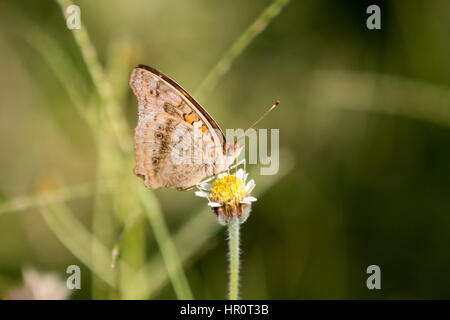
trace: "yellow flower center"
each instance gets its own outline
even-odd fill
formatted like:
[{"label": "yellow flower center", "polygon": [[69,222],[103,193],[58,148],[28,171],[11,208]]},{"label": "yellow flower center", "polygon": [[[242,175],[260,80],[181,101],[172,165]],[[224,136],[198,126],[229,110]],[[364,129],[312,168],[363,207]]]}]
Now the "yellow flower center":
[{"label": "yellow flower center", "polygon": [[219,203],[227,203],[232,200],[233,200],[235,196],[238,201],[244,198],[245,188],[245,184],[242,179],[238,178],[237,179],[235,175],[225,176],[221,178],[214,181],[211,191],[212,195],[212,200]]}]

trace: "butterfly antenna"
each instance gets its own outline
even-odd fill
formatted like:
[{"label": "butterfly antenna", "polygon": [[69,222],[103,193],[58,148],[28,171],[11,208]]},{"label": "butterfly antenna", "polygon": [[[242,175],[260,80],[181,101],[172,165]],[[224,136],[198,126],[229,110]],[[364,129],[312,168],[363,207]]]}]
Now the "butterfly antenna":
[{"label": "butterfly antenna", "polygon": [[236,139],[238,140],[241,138],[246,136],[249,130],[256,126],[259,122],[263,119],[272,111],[279,105],[280,101],[277,100],[274,104],[259,117],[244,133],[243,135]]}]

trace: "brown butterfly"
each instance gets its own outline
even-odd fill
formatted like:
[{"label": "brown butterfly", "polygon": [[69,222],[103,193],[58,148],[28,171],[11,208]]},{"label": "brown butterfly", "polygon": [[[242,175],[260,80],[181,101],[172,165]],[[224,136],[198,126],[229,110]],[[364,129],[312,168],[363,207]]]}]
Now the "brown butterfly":
[{"label": "brown butterfly", "polygon": [[139,114],[137,126],[135,130],[135,141],[136,161],[135,174],[143,178],[146,186],[151,189],[163,187],[175,188],[179,190],[186,190],[195,186],[206,177],[216,175],[227,170],[240,153],[242,147],[236,143],[227,143],[223,132],[216,122],[198,102],[173,80],[153,68],[143,65],[138,65],[132,72],[129,84],[137,98]]}]

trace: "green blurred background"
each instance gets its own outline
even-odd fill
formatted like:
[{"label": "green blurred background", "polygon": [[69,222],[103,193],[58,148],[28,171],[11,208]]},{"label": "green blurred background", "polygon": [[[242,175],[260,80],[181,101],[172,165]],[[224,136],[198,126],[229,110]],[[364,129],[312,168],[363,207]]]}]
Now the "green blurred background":
[{"label": "green blurred background", "polygon": [[[292,0],[235,61],[214,89],[198,98],[223,128],[245,128],[278,98],[282,104],[261,123],[259,128],[280,128],[280,175],[261,178],[258,165],[250,167],[251,177],[255,179],[258,200],[242,230],[242,261],[241,296],[245,299],[343,299],[448,298],[450,294],[450,83],[450,2],[446,0],[420,1],[364,1]],[[116,160],[117,147],[107,134],[93,132],[67,93],[72,89],[88,111],[103,108],[78,47],[56,1],[24,1],[2,1],[0,8],[0,151],[0,297],[6,297],[10,289],[21,285],[24,267],[57,274],[64,280],[67,265],[79,264],[82,274],[82,289],[74,292],[71,299],[112,298],[176,298],[172,285],[165,279],[154,293],[135,294],[133,286],[124,289],[131,272],[119,272],[116,289],[95,276],[79,256],[92,252],[76,251],[61,240],[68,231],[58,235],[43,218],[47,205],[21,206],[22,197],[34,197],[45,190],[94,182],[98,177],[117,181],[105,194],[94,188],[93,194],[74,195],[50,208],[54,214],[66,209],[104,244],[109,253],[121,235],[121,258],[137,270],[160,256],[153,230],[135,200],[133,183],[142,184],[132,173],[133,161]],[[113,97],[129,127],[124,129],[131,136],[137,119],[137,103],[127,84],[133,66],[140,63],[158,68],[193,93],[230,46],[271,2],[267,1],[152,0],[148,1],[84,1],[75,2],[80,6],[83,29],[88,32],[111,83]],[[178,252],[191,252],[182,261],[194,297],[198,299],[221,299],[227,296],[226,230],[216,227],[213,214],[205,210],[206,202],[190,193],[159,189],[154,192],[172,235],[186,227]],[[366,29],[366,6],[376,3],[381,7],[382,30]],[[366,289],[366,268],[373,263],[381,268],[381,290]],[[210,233],[201,240],[203,231],[188,223],[193,216]],[[167,278],[165,269],[158,269],[159,276]],[[149,265],[148,282],[155,274]],[[123,223],[132,225],[121,234]],[[99,128],[107,120],[99,117]]]}]

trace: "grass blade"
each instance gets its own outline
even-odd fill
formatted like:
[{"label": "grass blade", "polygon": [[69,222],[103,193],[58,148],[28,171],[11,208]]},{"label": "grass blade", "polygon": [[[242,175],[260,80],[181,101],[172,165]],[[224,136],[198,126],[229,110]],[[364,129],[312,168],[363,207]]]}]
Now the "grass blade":
[{"label": "grass blade", "polygon": [[[90,269],[94,273],[106,283],[113,288],[117,288],[116,278],[113,271],[110,267],[110,257],[109,250],[88,232],[82,224],[73,216],[68,207],[64,204],[53,204],[48,206],[43,206],[40,208],[43,217],[49,227],[68,250]],[[93,244],[99,249],[96,253],[97,255],[96,260],[102,262],[94,264],[92,259],[91,248]]]},{"label": "grass blade", "polygon": [[[0,215],[10,212],[23,211],[35,207],[44,206],[57,203],[64,202],[79,198],[91,196],[94,192],[96,183],[89,182],[71,186],[62,187],[54,191],[50,191],[45,193],[39,193],[35,195],[23,196],[18,196],[9,201],[4,202],[0,204]],[[116,184],[109,180],[104,182],[107,187],[98,192],[105,193],[111,188]]]},{"label": "grass blade", "polygon": [[[149,192],[141,187],[141,202],[144,207],[146,212],[157,242],[165,265],[174,290],[178,299],[186,300],[187,299],[192,300],[193,298],[188,282],[183,270],[183,267],[177,252],[176,247],[171,237],[159,206],[156,200],[152,199],[154,197],[153,193]],[[155,281],[152,278],[152,283]]]},{"label": "grass blade", "polygon": [[[358,111],[390,114],[417,119],[448,127],[450,126],[450,109],[448,105],[450,98],[450,89],[446,86],[441,86],[426,82],[404,77],[366,72],[338,71],[316,71],[312,76],[313,80],[311,86],[309,102],[313,107],[345,109]],[[321,94],[326,91],[327,95]]]},{"label": "grass blade", "polygon": [[[105,104],[104,110],[109,119],[118,142],[121,148],[125,152],[130,152],[132,146],[128,132],[128,127],[119,105],[114,98],[111,85],[98,58],[97,52],[91,41],[84,25],[81,25],[80,29],[76,29],[72,33],[86,64],[87,68],[99,95]],[[69,6],[73,4],[70,0],[57,0],[65,17],[66,14],[65,9]]]},{"label": "grass blade", "polygon": [[267,26],[274,18],[278,16],[281,11],[289,2],[289,0],[274,0],[244,32],[240,36],[225,53],[212,70],[208,74],[202,82],[194,95],[196,97],[201,101],[216,85],[220,79],[222,77],[227,73],[235,59],[243,53],[243,52],[259,34],[261,34]]}]

